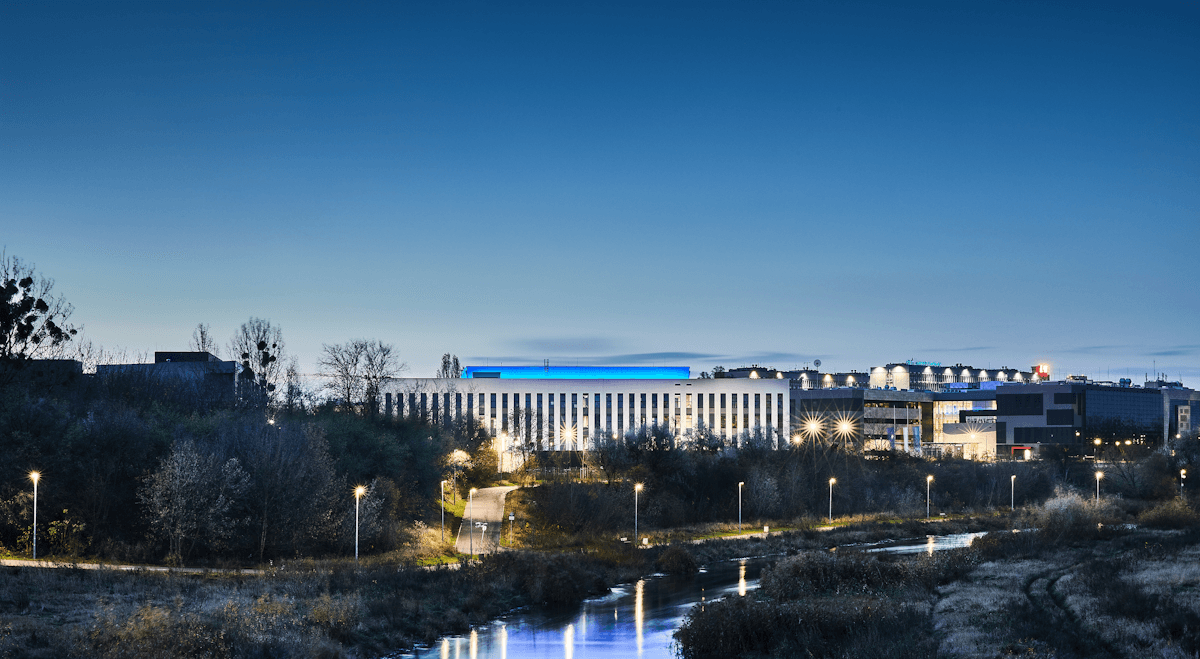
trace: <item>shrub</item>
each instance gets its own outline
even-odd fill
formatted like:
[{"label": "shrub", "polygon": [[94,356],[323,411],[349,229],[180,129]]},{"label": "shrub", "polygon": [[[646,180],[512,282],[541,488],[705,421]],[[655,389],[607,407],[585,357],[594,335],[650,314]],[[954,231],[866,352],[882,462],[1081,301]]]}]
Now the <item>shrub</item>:
[{"label": "shrub", "polygon": [[965,574],[977,561],[975,554],[968,550],[953,550],[912,557],[895,557],[884,554],[871,554],[855,552],[805,552],[783,559],[764,573],[761,583],[762,592],[774,600],[793,600],[816,594],[879,594],[911,588],[931,589]]},{"label": "shrub", "polygon": [[1190,528],[1200,525],[1200,515],[1183,500],[1179,499],[1174,499],[1142,512],[1137,518],[1139,526],[1156,529],[1183,529]]},{"label": "shrub", "polygon": [[1117,513],[1106,503],[1095,503],[1089,499],[1084,499],[1078,493],[1057,488],[1054,497],[1046,501],[1042,506],[1031,509],[1026,523],[1036,528],[1042,542],[1054,545],[1079,540],[1099,538],[1105,522],[1111,522]]},{"label": "shrub", "polygon": [[673,545],[667,549],[660,555],[655,564],[658,569],[669,574],[684,575],[695,574],[699,569],[699,564],[689,551],[679,545]]},{"label": "shrub", "polygon": [[843,597],[783,603],[766,603],[747,597],[725,599],[692,611],[675,635],[683,659],[701,659],[764,655],[809,657],[813,658],[854,657],[900,659],[929,657],[936,654],[936,644],[928,634],[928,619],[922,611],[906,603],[869,598]]}]

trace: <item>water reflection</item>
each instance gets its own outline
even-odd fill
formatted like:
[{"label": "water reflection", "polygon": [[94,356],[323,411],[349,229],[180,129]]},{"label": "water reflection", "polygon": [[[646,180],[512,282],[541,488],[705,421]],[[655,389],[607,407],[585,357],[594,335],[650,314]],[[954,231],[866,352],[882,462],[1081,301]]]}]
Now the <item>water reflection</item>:
[{"label": "water reflection", "polygon": [[[745,596],[755,588],[763,567],[774,562],[777,558],[750,559],[713,565],[694,577],[684,578],[661,577],[640,580],[631,586],[618,587],[610,594],[568,609],[533,608],[507,617],[490,626],[473,630],[469,637],[471,659],[507,659],[510,646],[514,657],[522,659],[583,659],[636,656],[646,659],[674,659],[671,636],[694,605],[732,596]],[[903,544],[862,545],[848,549],[908,554],[969,546],[983,532],[932,537]],[[454,659],[462,659],[461,648],[464,637],[443,638],[438,647],[421,650],[414,655],[392,655],[422,659],[451,659],[450,644],[454,643]],[[611,619],[607,614],[611,606]]]},{"label": "water reflection", "polygon": [[636,639],[637,655],[640,657],[643,653],[643,618],[644,614],[643,607],[645,580],[639,580],[636,585],[635,606],[635,617]]},{"label": "water reflection", "polygon": [[986,535],[986,531],[970,533],[955,534],[940,536],[928,536],[924,542],[918,542],[895,544],[884,546],[865,547],[865,551],[901,554],[909,554],[926,553],[930,555],[937,551],[958,548],[969,547],[976,538]]},{"label": "water reflection", "polygon": [[703,573],[687,578],[663,577],[649,578],[617,588],[610,594],[569,609],[532,608],[506,617],[489,626],[477,628],[473,633],[444,639],[436,647],[415,653],[419,659],[467,659],[466,647],[460,655],[456,650],[466,640],[470,640],[470,656],[474,659],[506,659],[510,656],[521,659],[593,659],[601,657],[639,657],[643,659],[673,659],[672,635],[694,604],[747,594],[755,588],[762,568],[776,559],[752,559],[709,566]]}]

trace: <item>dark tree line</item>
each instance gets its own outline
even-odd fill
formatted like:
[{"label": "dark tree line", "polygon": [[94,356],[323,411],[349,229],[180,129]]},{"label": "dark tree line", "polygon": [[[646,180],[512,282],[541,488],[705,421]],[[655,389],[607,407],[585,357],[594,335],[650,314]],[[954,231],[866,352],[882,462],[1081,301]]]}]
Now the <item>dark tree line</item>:
[{"label": "dark tree line", "polygon": [[[39,548],[52,554],[80,550],[119,560],[194,560],[225,558],[245,561],[340,552],[353,545],[353,487],[364,484],[370,490],[361,503],[363,547],[379,551],[400,546],[413,520],[436,520],[438,483],[449,476],[442,457],[459,448],[472,457],[490,452],[485,432],[468,423],[448,428],[417,417],[388,418],[365,409],[348,409],[332,404],[289,410],[266,405],[264,397],[235,397],[209,383],[154,377],[142,372],[115,372],[105,377],[85,376],[51,386],[17,379],[0,388],[0,449],[7,458],[0,465],[0,546],[21,552],[27,546],[32,513],[30,471],[39,470]],[[59,547],[45,535],[54,523],[74,529],[69,548],[64,533]],[[480,484],[478,476],[457,480],[464,487]]]}]

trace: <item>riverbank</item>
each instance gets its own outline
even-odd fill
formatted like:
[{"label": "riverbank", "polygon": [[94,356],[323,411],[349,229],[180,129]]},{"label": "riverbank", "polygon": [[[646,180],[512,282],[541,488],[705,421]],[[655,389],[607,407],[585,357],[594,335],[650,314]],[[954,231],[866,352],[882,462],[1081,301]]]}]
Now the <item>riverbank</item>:
[{"label": "riverbank", "polygon": [[1112,510],[1069,494],[1057,497],[1025,518],[1032,531],[991,533],[970,547],[914,557],[852,551],[807,552],[784,558],[763,573],[762,587],[747,598],[729,598],[691,611],[676,636],[684,659],[741,656],[768,657],[871,657],[879,659],[914,659],[932,656],[977,659],[1001,656],[1054,657],[1196,656],[1200,642],[1200,519],[1181,502],[1168,502],[1141,514],[1137,526],[1114,522]]},{"label": "riverbank", "polygon": [[[431,642],[446,634],[463,633],[515,608],[542,603],[569,605],[664,568],[656,563],[670,547],[661,545],[636,550],[632,545],[611,541],[557,551],[511,551],[449,566],[424,568],[383,558],[365,558],[356,566],[352,560],[289,561],[255,572],[137,570],[7,567],[0,588],[0,654],[31,657],[125,657],[182,656],[231,657],[367,657]],[[784,555],[842,544],[922,537],[927,533],[947,533],[1008,527],[1007,517],[987,517],[939,522],[865,522],[822,531],[814,528],[759,537],[709,539],[698,543],[679,543],[696,562],[709,563],[744,556]]]}]

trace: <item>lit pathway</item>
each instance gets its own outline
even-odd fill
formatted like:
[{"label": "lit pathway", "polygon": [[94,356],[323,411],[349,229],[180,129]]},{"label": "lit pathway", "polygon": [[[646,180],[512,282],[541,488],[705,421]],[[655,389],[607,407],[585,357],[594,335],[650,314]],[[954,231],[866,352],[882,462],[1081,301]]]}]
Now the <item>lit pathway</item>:
[{"label": "lit pathway", "polygon": [[5,559],[0,559],[0,566],[13,567],[36,567],[40,568],[105,570],[128,571],[163,572],[198,574],[212,573],[239,574],[261,574],[265,571],[258,569],[219,569],[176,567],[135,565],[45,560]]},{"label": "lit pathway", "polygon": [[[498,549],[501,530],[506,522],[504,518],[504,505],[505,495],[518,487],[512,486],[503,486],[479,489],[475,494],[472,502],[466,508],[456,541],[456,547],[459,552],[466,554],[472,553],[476,554],[491,553]],[[474,527],[474,521],[487,524],[486,530]],[[463,534],[462,530],[469,530],[468,534]]]}]

